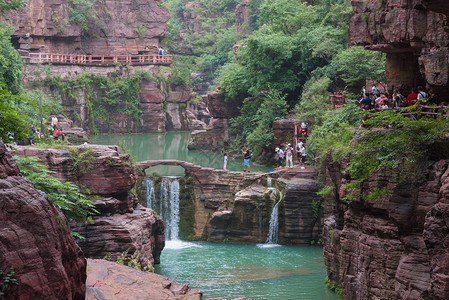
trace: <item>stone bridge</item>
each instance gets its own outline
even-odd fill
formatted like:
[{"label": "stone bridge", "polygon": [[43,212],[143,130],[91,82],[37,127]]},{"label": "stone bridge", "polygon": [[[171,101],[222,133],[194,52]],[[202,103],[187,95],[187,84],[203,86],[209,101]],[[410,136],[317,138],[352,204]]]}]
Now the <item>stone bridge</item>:
[{"label": "stone bridge", "polygon": [[204,168],[200,166],[198,166],[188,162],[176,160],[146,160],[148,161],[143,161],[135,163],[135,165],[141,169],[143,171],[151,167],[160,166],[160,165],[173,166],[180,166],[185,169],[187,173],[194,173],[191,171],[196,171],[202,169],[207,169],[214,170],[216,169],[208,168]]}]

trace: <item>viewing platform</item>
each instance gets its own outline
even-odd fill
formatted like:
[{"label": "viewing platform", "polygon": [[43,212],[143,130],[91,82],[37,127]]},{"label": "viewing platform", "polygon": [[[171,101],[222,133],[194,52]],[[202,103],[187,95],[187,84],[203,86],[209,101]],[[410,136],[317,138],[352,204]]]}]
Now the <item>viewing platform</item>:
[{"label": "viewing platform", "polygon": [[89,65],[113,65],[119,63],[137,65],[170,65],[172,61],[172,55],[92,55],[70,54],[40,53],[30,53],[26,56],[22,56],[27,62],[33,64],[46,64],[50,63],[55,64]]}]

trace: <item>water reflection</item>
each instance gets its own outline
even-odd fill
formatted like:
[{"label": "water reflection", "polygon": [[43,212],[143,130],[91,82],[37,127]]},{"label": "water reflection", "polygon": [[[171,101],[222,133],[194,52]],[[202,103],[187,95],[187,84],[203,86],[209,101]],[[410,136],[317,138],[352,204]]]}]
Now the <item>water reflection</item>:
[{"label": "water reflection", "polygon": [[[151,134],[115,134],[95,136],[91,140],[92,143],[109,145],[118,145],[128,152],[134,157],[135,161],[169,159],[173,159],[190,162],[197,165],[219,169],[223,169],[223,153],[219,153],[207,151],[189,151],[187,148],[190,137],[190,132],[169,132],[171,133]],[[165,175],[183,175],[185,171],[181,168],[166,166],[159,166],[150,170],[150,173],[155,172]],[[229,160],[227,169],[233,171],[243,171],[243,159],[237,160]],[[263,166],[257,166],[251,163],[251,171],[267,171],[271,168]]]}]

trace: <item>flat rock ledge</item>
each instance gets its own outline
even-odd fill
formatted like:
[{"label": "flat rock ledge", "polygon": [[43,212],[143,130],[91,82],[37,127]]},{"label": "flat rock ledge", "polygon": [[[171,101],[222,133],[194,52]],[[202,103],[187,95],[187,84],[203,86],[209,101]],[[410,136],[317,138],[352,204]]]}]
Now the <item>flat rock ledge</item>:
[{"label": "flat rock ledge", "polygon": [[127,266],[104,260],[98,259],[87,259],[86,300],[99,300],[106,299],[110,300],[119,299],[153,299],[162,300],[166,299],[187,300],[203,300],[201,291],[194,289],[190,289],[188,285],[175,282],[161,275],[137,270]]}]

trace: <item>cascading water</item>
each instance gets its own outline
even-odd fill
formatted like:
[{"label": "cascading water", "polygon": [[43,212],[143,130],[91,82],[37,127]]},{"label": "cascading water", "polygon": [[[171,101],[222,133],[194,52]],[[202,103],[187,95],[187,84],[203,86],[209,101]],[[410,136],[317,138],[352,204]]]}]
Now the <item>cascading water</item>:
[{"label": "cascading water", "polygon": [[152,179],[147,178],[145,181],[146,193],[147,207],[149,208],[153,208],[155,204],[156,196],[155,194],[154,183]]},{"label": "cascading water", "polygon": [[[269,230],[266,242],[266,244],[277,244],[278,240],[278,226],[279,222],[278,217],[278,207],[283,197],[282,192],[279,191],[279,199],[274,206],[271,213],[270,217]],[[271,178],[267,178],[267,186],[269,190],[274,190],[278,191],[276,188],[272,187],[272,180]]]},{"label": "cascading water", "polygon": [[163,219],[165,223],[165,233],[166,241],[173,241],[179,239],[179,223],[180,219],[179,210],[179,193],[180,189],[179,182],[176,177],[163,177],[160,188],[160,196],[159,207],[157,207],[156,195],[153,180],[147,178],[146,185],[147,207],[151,208],[159,213],[159,214]]}]

